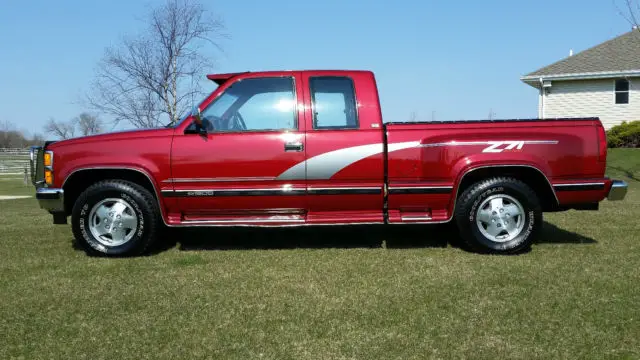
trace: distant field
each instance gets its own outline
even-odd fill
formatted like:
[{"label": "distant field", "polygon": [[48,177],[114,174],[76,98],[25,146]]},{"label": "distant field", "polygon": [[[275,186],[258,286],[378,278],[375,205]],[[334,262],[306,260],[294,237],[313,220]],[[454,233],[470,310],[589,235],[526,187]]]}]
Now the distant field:
[{"label": "distant field", "polygon": [[[627,180],[632,188],[624,202],[603,202],[600,211],[545,214],[545,231],[530,253],[517,256],[490,256],[468,253],[447,244],[455,237],[448,226],[423,226],[238,230],[165,231],[163,243],[152,256],[129,259],[88,258],[74,246],[69,226],[52,226],[50,217],[38,208],[35,199],[0,201],[0,359],[192,359],[411,359],[434,358],[515,359],[639,359],[640,351],[640,150],[609,150],[609,175]],[[0,181],[0,194],[31,194],[33,190],[17,182]]]}]

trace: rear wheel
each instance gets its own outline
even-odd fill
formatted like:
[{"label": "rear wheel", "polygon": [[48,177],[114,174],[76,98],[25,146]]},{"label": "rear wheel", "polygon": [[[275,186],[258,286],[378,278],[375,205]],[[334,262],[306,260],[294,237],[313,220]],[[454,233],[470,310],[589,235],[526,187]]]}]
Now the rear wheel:
[{"label": "rear wheel", "polygon": [[542,212],[539,200],[534,191],[526,184],[516,179],[498,177],[476,183],[463,192],[458,201],[455,214],[457,223],[461,236],[469,247],[477,251],[508,254],[517,253],[529,248],[542,225]]},{"label": "rear wheel", "polygon": [[74,235],[77,241],[86,252],[93,255],[114,256],[130,256],[139,255],[145,252],[155,239],[160,216],[153,195],[146,189],[134,183],[118,180],[107,180],[95,184],[86,189],[78,198],[75,203],[72,214],[72,227]]}]

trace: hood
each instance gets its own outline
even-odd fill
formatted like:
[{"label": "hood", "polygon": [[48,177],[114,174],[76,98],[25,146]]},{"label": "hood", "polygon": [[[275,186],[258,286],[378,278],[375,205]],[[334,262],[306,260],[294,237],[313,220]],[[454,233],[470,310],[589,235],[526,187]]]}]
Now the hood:
[{"label": "hood", "polygon": [[105,133],[101,134],[78,137],[70,139],[57,141],[46,141],[45,146],[49,149],[54,149],[61,146],[82,144],[87,143],[92,143],[117,140],[134,139],[138,138],[142,139],[151,137],[171,135],[174,131],[174,128],[152,128],[148,129],[127,130]]}]

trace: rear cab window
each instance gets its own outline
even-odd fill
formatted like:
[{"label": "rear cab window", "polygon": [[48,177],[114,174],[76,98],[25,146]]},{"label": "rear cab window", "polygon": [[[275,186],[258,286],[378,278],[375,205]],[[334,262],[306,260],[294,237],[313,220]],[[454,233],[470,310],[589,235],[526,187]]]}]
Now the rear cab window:
[{"label": "rear cab window", "polygon": [[342,76],[321,76],[317,77],[311,77],[309,81],[311,94],[313,117],[313,128],[319,130],[327,129],[328,130],[353,129],[359,128],[354,83],[351,78]]}]

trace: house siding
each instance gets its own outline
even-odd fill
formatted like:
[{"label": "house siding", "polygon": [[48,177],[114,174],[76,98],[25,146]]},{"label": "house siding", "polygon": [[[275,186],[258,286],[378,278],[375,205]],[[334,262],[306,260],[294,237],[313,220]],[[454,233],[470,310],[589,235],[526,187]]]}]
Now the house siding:
[{"label": "house siding", "polygon": [[629,104],[615,104],[614,79],[570,81],[554,81],[549,93],[539,97],[539,115],[543,118],[570,117],[599,117],[606,130],[625,121],[640,120],[640,78],[630,78]]}]

